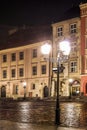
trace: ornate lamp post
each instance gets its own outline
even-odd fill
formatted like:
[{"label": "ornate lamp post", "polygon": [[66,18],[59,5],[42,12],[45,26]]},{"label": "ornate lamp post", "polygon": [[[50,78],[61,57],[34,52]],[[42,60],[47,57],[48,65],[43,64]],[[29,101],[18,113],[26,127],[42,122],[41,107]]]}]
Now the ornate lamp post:
[{"label": "ornate lamp post", "polygon": [[24,92],[24,99],[26,99],[26,82],[24,80],[23,84]]},{"label": "ornate lamp post", "polygon": [[55,119],[55,123],[56,125],[60,125],[60,110],[59,97],[59,74],[61,69],[62,69],[60,65],[60,63],[62,60],[66,60],[66,59],[70,52],[70,43],[67,41],[63,41],[59,43],[59,47],[57,59],[57,86],[56,99],[56,110]]},{"label": "ornate lamp post", "polygon": [[73,81],[73,79],[69,79],[69,98],[70,100],[72,96],[72,92],[71,87],[73,85],[71,85]]},{"label": "ornate lamp post", "polygon": [[[56,97],[56,103],[55,118],[55,123],[56,125],[60,125],[60,110],[59,95],[59,77],[60,69],[64,69],[65,68],[60,68],[64,66],[60,66],[60,62],[63,60],[65,60],[65,57],[66,59],[70,52],[70,43],[67,41],[63,41],[59,43],[57,55],[57,82]],[[42,53],[45,54],[49,54],[51,47],[49,44],[44,44],[41,48]]]}]

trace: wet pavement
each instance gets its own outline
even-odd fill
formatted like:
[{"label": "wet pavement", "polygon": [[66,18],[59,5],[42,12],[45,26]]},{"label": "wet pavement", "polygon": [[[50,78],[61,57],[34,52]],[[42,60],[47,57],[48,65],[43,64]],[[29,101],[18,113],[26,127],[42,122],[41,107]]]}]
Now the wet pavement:
[{"label": "wet pavement", "polygon": [[[26,130],[27,130],[27,128],[31,130],[37,130],[39,128],[38,130],[45,130],[44,126],[45,127],[49,127],[48,129],[46,128],[46,130],[56,130],[54,129],[55,119],[55,102],[53,101],[36,101],[32,102],[22,101],[19,102],[15,101],[5,101],[0,102],[0,128],[3,130],[5,126],[6,127],[9,126],[9,128],[14,126],[15,129],[18,129],[20,127],[21,130],[23,125],[23,127],[27,127],[23,129]],[[75,128],[79,129],[82,128],[87,128],[87,102],[60,102],[60,119],[61,125],[59,126],[65,130],[67,130],[69,126],[69,129],[69,130]],[[30,126],[31,128],[31,129],[29,128]],[[34,127],[35,127],[37,128],[33,128]],[[18,128],[15,128],[16,127]]]},{"label": "wet pavement", "polygon": [[0,120],[0,130],[87,130],[86,128],[79,128],[65,127],[59,127],[61,126],[57,127],[59,126],[55,126],[53,125],[54,126],[48,125],[39,125],[35,124],[23,123],[14,122],[2,120]]}]

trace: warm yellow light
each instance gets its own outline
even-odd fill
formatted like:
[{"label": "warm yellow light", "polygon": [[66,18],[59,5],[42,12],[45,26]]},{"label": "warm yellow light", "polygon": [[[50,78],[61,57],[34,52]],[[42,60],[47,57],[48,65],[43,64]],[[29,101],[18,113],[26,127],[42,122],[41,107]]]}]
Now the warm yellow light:
[{"label": "warm yellow light", "polygon": [[26,86],[26,82],[23,82],[23,86]]},{"label": "warm yellow light", "polygon": [[42,54],[49,54],[51,49],[51,45],[47,43],[41,46],[41,50]]},{"label": "warm yellow light", "polygon": [[69,79],[69,83],[72,83],[73,81],[73,79]]}]

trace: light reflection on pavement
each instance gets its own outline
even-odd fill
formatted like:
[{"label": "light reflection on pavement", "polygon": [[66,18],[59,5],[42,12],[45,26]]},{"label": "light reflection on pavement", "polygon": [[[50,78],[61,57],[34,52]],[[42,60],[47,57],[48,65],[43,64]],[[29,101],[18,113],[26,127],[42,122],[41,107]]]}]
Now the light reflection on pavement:
[{"label": "light reflection on pavement", "polygon": [[48,125],[40,125],[25,123],[20,123],[8,121],[2,120],[0,120],[0,130],[86,130],[86,128],[79,128],[65,127],[61,127],[59,126],[60,127]]},{"label": "light reflection on pavement", "polygon": [[[47,101],[33,102],[29,102],[23,101],[25,102],[0,102],[0,120],[8,120],[14,122],[24,123],[26,126],[26,123],[36,124],[39,125],[54,125],[55,119],[55,102]],[[60,118],[61,126],[72,127],[87,127],[87,103],[77,102],[60,102]]]}]

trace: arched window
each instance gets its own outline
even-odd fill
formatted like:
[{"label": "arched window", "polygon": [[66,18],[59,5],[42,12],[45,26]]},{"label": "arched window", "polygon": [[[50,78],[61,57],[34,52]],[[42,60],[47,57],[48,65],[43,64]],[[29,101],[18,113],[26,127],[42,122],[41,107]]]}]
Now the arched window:
[{"label": "arched window", "polygon": [[2,86],[1,89],[1,97],[6,97],[6,86]]},{"label": "arched window", "polygon": [[47,86],[45,86],[44,89],[44,97],[48,97],[49,95],[49,91]]},{"label": "arched window", "polygon": [[87,84],[86,82],[85,91],[87,94]]}]

